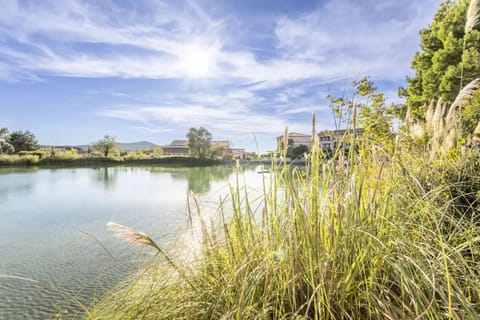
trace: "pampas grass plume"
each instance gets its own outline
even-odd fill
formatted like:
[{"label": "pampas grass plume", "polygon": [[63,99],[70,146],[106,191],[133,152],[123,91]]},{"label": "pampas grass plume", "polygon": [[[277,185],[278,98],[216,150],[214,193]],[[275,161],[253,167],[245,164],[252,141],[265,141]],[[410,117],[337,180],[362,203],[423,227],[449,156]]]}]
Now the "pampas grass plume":
[{"label": "pampas grass plume", "polygon": [[427,110],[425,119],[426,125],[426,130],[428,135],[432,135],[433,133],[433,119],[435,104],[434,105],[434,100],[432,99],[429,105]]},{"label": "pampas grass plume", "polygon": [[153,247],[159,251],[162,251],[157,244],[146,234],[142,232],[129,227],[125,226],[112,222],[108,222],[106,225],[109,230],[113,232],[116,237],[126,240],[135,244],[144,245]]},{"label": "pampas grass plume", "polygon": [[480,84],[480,78],[477,78],[473,80],[462,89],[451,106],[450,109],[458,107],[464,106],[472,96],[477,89],[479,88]]},{"label": "pampas grass plume", "polygon": [[455,147],[456,139],[456,132],[455,128],[454,128],[450,130],[448,134],[445,138],[443,144],[443,151],[446,152],[447,152]]},{"label": "pampas grass plume", "polygon": [[475,135],[480,135],[480,120],[479,122],[475,129],[473,133]]},{"label": "pampas grass plume", "polygon": [[436,137],[442,135],[444,126],[444,122],[443,115],[444,107],[441,99],[440,98],[437,102],[433,116],[432,123],[432,135]]},{"label": "pampas grass plume", "polygon": [[480,20],[480,10],[478,0],[471,0],[467,12],[467,17],[465,27],[465,34],[469,33],[479,22]]},{"label": "pampas grass plume", "polygon": [[405,122],[406,130],[407,135],[410,135],[412,127],[411,110],[408,106],[405,118]]}]

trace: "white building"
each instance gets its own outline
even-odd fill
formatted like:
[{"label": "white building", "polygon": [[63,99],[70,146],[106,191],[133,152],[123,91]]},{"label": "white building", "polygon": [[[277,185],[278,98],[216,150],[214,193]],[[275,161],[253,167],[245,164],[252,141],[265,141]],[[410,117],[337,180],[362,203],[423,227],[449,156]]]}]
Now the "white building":
[{"label": "white building", "polygon": [[[288,134],[288,137],[289,141],[292,141],[292,148],[299,147],[297,146],[303,145],[307,146],[310,148],[312,136],[310,135],[299,133],[298,133],[293,132]],[[284,140],[284,135],[283,135],[276,137],[277,143],[277,151],[280,151],[282,145]]]}]

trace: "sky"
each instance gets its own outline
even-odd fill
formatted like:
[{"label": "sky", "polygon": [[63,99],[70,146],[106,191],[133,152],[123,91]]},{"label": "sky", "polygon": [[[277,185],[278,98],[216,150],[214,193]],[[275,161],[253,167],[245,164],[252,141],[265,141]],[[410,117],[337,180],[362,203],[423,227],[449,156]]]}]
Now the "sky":
[{"label": "sky", "polygon": [[334,129],[334,122],[327,95],[344,96],[351,94],[351,82],[368,75],[391,102],[401,102],[397,96],[397,88],[405,84],[407,76],[413,74],[410,63],[419,46],[419,31],[430,23],[442,0],[318,0],[314,1],[282,0],[90,0],[34,0],[28,1],[2,0],[0,14],[0,127],[6,127],[11,131],[30,130],[43,145],[71,145],[88,144],[101,138],[106,134],[113,135],[120,142],[148,141],[161,145],[169,144],[173,139],[184,139],[189,128],[203,126],[211,132],[215,140],[229,140],[234,147],[261,152],[275,149],[275,137],[282,134],[287,125],[290,132],[310,133],[312,113],[316,114],[316,130]]}]

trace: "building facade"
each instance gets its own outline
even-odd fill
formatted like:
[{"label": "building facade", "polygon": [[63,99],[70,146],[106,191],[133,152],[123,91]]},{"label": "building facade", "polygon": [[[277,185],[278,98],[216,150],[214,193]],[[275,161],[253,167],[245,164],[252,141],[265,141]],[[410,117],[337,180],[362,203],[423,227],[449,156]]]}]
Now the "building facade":
[{"label": "building facade", "polygon": [[[332,151],[336,149],[340,144],[346,149],[350,149],[350,139],[343,137],[353,134],[353,129],[339,129],[337,130],[326,130],[318,132],[318,139],[320,148],[325,151]],[[361,135],[365,132],[363,128],[357,128],[355,131],[355,135]]]},{"label": "building facade", "polygon": [[[175,155],[184,156],[189,154],[188,140],[174,140],[168,145],[162,146],[164,156],[165,155]],[[219,148],[223,148],[227,151],[230,151],[230,145],[229,141],[217,141],[213,140],[211,141],[210,142],[210,146],[213,147]]]},{"label": "building facade", "polygon": [[[299,133],[298,133],[293,132],[288,134],[288,138],[292,143],[291,145],[293,149],[301,145],[304,145],[310,148],[311,144],[312,136],[310,135]],[[284,138],[284,134],[276,138],[277,144],[277,152],[280,152],[283,145]]]}]

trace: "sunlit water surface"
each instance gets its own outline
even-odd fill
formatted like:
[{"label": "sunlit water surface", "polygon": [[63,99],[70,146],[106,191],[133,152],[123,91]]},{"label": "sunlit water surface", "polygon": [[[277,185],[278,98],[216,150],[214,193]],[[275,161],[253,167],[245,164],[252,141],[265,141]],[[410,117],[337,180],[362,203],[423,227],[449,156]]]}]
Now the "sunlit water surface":
[{"label": "sunlit water surface", "polygon": [[[148,248],[135,246],[113,237],[106,229],[105,224],[111,220],[146,232],[163,245],[176,238],[187,226],[186,202],[188,193],[192,191],[199,195],[204,206],[213,208],[220,197],[228,194],[228,185],[236,182],[236,174],[231,167],[183,168],[139,167],[114,167],[110,168],[26,169],[0,169],[0,319],[50,319],[56,316],[69,319],[81,317],[82,306],[89,306],[128,274],[141,267],[152,253]],[[254,168],[241,170],[240,181],[254,188],[260,188],[262,179]]]}]

